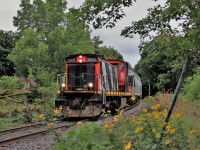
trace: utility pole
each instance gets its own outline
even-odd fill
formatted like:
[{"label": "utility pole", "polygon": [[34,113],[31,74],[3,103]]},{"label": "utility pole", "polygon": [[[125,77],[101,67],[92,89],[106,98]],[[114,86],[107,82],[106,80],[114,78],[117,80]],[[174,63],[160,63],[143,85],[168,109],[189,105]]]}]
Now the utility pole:
[{"label": "utility pole", "polygon": [[[161,137],[160,135],[159,141],[161,141],[164,135],[164,133],[166,129],[166,127],[168,123],[174,107],[178,96],[180,91],[180,89],[183,83],[185,78],[186,78],[186,75],[188,71],[189,65],[191,61],[191,58],[187,57],[185,61],[185,65],[184,63],[183,67],[179,80],[177,85],[172,99],[170,105],[168,109],[167,115],[164,121],[164,125],[161,132]],[[157,144],[155,148],[156,150],[159,149]]]}]

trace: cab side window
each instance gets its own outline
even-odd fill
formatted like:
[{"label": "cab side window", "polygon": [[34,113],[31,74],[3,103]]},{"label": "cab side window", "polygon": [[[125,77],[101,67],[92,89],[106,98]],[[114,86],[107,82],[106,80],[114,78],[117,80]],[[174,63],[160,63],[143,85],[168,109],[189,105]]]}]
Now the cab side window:
[{"label": "cab side window", "polygon": [[120,64],[120,71],[124,71],[124,67],[125,69],[124,65],[125,64]]}]

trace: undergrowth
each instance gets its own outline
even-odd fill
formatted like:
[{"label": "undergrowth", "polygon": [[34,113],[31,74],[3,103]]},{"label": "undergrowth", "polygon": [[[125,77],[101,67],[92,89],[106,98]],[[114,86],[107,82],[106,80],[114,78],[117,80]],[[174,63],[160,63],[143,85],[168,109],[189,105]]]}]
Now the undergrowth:
[{"label": "undergrowth", "polygon": [[[180,102],[176,107],[172,115],[168,124],[166,124],[166,130],[161,138],[161,131],[163,127],[163,121],[167,114],[167,109],[169,106],[171,98],[171,94],[167,93],[157,94],[155,97],[149,97],[143,101],[149,104],[148,107],[141,110],[135,115],[132,115],[128,117],[124,117],[122,110],[118,115],[114,116],[112,120],[107,122],[101,127],[95,124],[87,123],[74,127],[70,132],[66,132],[62,139],[60,139],[55,149],[63,150],[78,149],[96,149],[99,145],[100,149],[107,149],[126,150],[133,149],[131,150],[156,149],[172,149],[176,150],[181,149],[200,149],[200,131],[199,126],[191,126],[187,119],[193,118],[194,116],[191,117],[191,113],[187,115],[182,106],[187,107],[181,103],[184,102]],[[93,130],[94,128],[98,128],[98,130]],[[107,141],[104,146],[104,141]],[[195,123],[199,123],[197,120]],[[107,148],[103,147],[107,145]]]}]

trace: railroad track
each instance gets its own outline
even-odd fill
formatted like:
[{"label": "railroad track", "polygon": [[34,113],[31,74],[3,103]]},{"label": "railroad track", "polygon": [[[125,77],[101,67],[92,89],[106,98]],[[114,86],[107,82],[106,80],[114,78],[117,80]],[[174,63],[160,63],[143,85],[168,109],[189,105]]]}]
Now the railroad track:
[{"label": "railroad track", "polygon": [[[33,124],[19,127],[2,131],[0,131],[0,150],[2,149],[4,150],[5,148],[6,150],[9,145],[9,144],[16,143],[21,141],[26,140],[30,138],[37,138],[38,135],[42,135],[43,136],[47,134],[49,130],[55,130],[60,128],[64,128],[64,127],[68,128],[77,124],[77,121],[73,122],[65,121],[57,121],[55,122],[49,122],[48,124],[40,123]],[[112,115],[109,115],[105,116],[101,116],[99,119],[102,123],[98,124],[100,125],[107,120],[106,119],[106,118],[108,119],[110,118],[111,120],[113,116]],[[125,108],[125,112],[137,106],[141,102],[138,102],[130,107]],[[84,121],[84,122],[89,120],[87,119],[82,121]],[[103,121],[104,119],[105,121]]]},{"label": "railroad track", "polygon": [[75,125],[77,123],[75,122],[58,122],[52,123],[54,122],[50,122],[46,125],[42,124],[43,123],[38,123],[30,125],[23,126],[15,128],[9,129],[2,131],[0,131],[0,149],[5,148],[8,144],[23,140],[37,135],[47,133],[49,129],[53,130],[65,127],[70,127]]}]

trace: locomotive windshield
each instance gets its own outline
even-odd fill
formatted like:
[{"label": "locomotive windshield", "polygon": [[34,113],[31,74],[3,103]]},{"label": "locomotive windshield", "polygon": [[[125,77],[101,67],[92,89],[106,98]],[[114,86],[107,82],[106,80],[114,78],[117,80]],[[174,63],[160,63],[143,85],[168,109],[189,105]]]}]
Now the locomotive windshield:
[{"label": "locomotive windshield", "polygon": [[68,67],[68,88],[73,90],[77,90],[88,89],[91,84],[94,85],[94,81],[95,75],[94,75],[95,73],[94,64],[69,64]]}]

